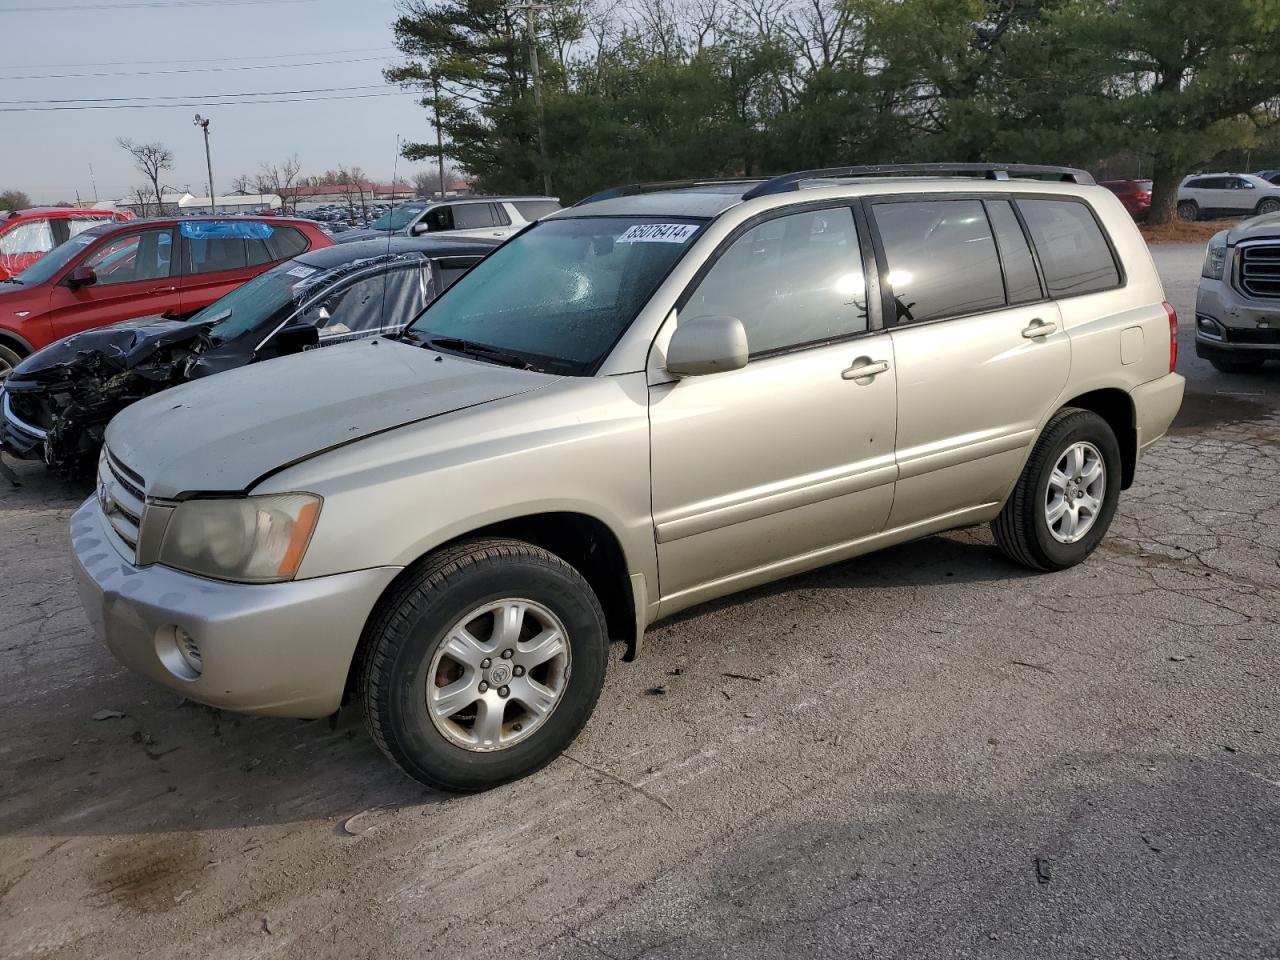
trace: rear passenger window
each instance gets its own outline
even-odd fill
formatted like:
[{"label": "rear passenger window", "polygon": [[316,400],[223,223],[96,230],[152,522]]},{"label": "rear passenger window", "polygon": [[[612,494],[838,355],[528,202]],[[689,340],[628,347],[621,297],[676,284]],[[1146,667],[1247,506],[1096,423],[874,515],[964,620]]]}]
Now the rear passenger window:
[{"label": "rear passenger window", "polygon": [[703,316],[733,316],[743,322],[751,356],[860,333],[868,329],[866,284],[852,210],[842,207],[783,216],[759,224],[734,241],[718,258],[679,315],[682,321]]},{"label": "rear passenger window", "polygon": [[1011,305],[1040,300],[1043,295],[1033,259],[1026,237],[1009,201],[1003,200],[986,201],[987,212],[994,231],[1004,271],[1007,300]]},{"label": "rear passenger window", "polygon": [[916,322],[975,313],[1005,306],[1005,293],[996,247],[982,202],[975,200],[924,200],[872,204],[884,248],[887,270],[885,279],[894,296],[897,322]]},{"label": "rear passenger window", "polygon": [[245,240],[238,236],[209,236],[189,238],[187,242],[188,256],[188,272],[194,274],[208,273],[247,268],[248,262]]},{"label": "rear passenger window", "polygon": [[310,245],[308,240],[300,231],[290,227],[277,227],[268,239],[273,253],[273,259],[279,260],[290,259],[306,251]]},{"label": "rear passenger window", "polygon": [[1109,246],[1098,223],[1087,206],[1079,201],[1018,199],[1018,205],[1026,222],[1039,257],[1050,297],[1064,297],[1089,293],[1116,287],[1120,282],[1119,272]]},{"label": "rear passenger window", "polygon": [[490,227],[495,226],[491,205],[487,203],[468,203],[456,205],[453,209],[454,228],[460,230]]},{"label": "rear passenger window", "polygon": [[532,222],[557,211],[562,208],[558,202],[550,200],[524,200],[511,202],[525,220]]}]

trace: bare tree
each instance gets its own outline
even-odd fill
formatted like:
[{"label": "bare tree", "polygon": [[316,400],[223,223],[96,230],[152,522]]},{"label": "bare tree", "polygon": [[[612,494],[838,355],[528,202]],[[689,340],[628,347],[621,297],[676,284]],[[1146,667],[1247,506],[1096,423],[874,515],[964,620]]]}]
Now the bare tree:
[{"label": "bare tree", "polygon": [[256,189],[256,180],[245,174],[240,174],[232,182],[232,191],[244,194],[248,194],[252,192]]},{"label": "bare tree", "polygon": [[130,139],[121,137],[117,139],[118,145],[132,156],[136,168],[146,176],[152,187],[156,204],[157,214],[163,213],[163,200],[160,180],[163,173],[174,168],[174,153],[161,143],[136,143]]},{"label": "bare tree", "polygon": [[129,206],[134,207],[138,218],[146,218],[153,215],[151,211],[152,202],[150,189],[145,185],[134,188],[130,195]]},{"label": "bare tree", "polygon": [[[441,190],[440,175],[436,170],[422,170],[413,174],[411,180],[418,197],[429,198]],[[458,175],[457,169],[451,164],[445,164],[444,182],[446,191]]]},{"label": "bare tree", "polygon": [[254,182],[258,193],[263,194],[274,194],[280,197],[282,203],[281,212],[285,214],[295,213],[298,200],[295,189],[302,166],[296,153],[278,164],[272,163],[265,163],[261,165],[260,171]]}]

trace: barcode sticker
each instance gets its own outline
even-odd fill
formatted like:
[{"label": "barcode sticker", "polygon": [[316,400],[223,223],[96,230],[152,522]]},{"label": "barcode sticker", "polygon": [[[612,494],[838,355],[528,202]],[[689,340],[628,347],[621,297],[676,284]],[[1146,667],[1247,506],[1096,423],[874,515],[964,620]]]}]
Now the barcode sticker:
[{"label": "barcode sticker", "polygon": [[639,243],[643,242],[684,243],[697,231],[697,225],[682,223],[649,223],[632,225],[618,238],[617,243]]}]

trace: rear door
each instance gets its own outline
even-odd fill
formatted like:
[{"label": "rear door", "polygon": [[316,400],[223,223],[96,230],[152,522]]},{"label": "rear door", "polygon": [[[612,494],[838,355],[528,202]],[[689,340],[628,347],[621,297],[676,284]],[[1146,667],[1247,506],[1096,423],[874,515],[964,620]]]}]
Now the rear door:
[{"label": "rear door", "polygon": [[899,476],[888,527],[901,527],[951,515],[962,523],[964,512],[1002,501],[1016,478],[1039,424],[1067,380],[1071,347],[1055,304],[1046,298],[1037,265],[1017,212],[1007,197],[934,195],[881,197],[868,204],[877,230],[877,252],[897,368],[898,404],[896,451]]},{"label": "rear door", "polygon": [[95,282],[87,286],[72,287],[66,277],[55,286],[51,296],[51,319],[54,337],[59,339],[80,331],[146,315],[179,312],[180,298],[173,253],[175,246],[172,228],[165,226],[139,229],[113,234],[92,246],[84,257],[70,266],[92,268],[97,276]]},{"label": "rear door", "polygon": [[181,314],[190,315],[222,297],[270,266],[275,259],[267,242],[275,230],[269,225],[254,221],[196,221],[181,224],[179,228],[182,271],[181,286]]},{"label": "rear door", "polygon": [[451,206],[453,219],[454,233],[463,236],[504,237],[515,231],[509,217],[499,204],[485,201],[459,202]]}]

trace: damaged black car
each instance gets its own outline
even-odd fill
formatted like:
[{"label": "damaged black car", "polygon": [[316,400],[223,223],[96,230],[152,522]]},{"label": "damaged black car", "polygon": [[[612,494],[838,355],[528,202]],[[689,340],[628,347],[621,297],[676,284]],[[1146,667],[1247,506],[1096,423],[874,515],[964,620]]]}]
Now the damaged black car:
[{"label": "damaged black car", "polygon": [[70,475],[93,469],[109,419],[129,404],[174,385],[262,360],[367,337],[398,333],[438,295],[497,245],[498,241],[475,238],[391,238],[311,250],[256,277],[186,320],[146,317],[73,335],[27,357],[0,384],[0,453],[19,459],[40,460]]}]

